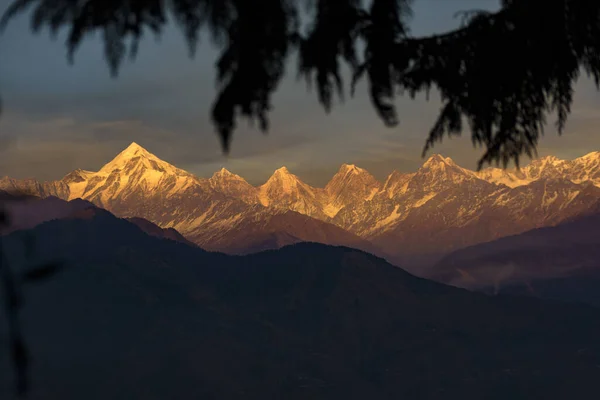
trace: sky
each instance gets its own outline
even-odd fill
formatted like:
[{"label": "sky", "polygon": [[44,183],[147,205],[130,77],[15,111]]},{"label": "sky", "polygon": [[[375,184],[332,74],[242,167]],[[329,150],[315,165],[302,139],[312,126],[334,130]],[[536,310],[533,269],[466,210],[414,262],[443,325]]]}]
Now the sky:
[{"label": "sky", "polygon": [[[136,142],[162,159],[199,176],[208,177],[222,166],[244,177],[253,184],[264,183],[276,168],[284,166],[310,184],[322,187],[343,163],[356,164],[383,180],[392,170],[415,171],[423,162],[421,153],[427,134],[439,111],[440,101],[433,93],[428,102],[423,94],[415,100],[404,98],[396,100],[401,124],[387,129],[375,113],[368,99],[365,85],[360,86],[355,97],[335,106],[331,114],[326,114],[318,103],[314,92],[308,92],[305,83],[297,80],[293,64],[273,99],[274,111],[270,113],[271,129],[266,136],[242,121],[235,133],[229,158],[223,155],[210,118],[210,107],[215,96],[214,67],[217,51],[208,42],[201,44],[194,59],[189,58],[187,47],[177,26],[170,26],[159,40],[150,35],[142,42],[136,60],[124,62],[117,79],[112,79],[104,59],[101,42],[95,36],[87,39],[76,53],[74,66],[67,62],[63,32],[54,41],[46,31],[34,36],[29,29],[29,15],[23,15],[12,21],[0,38],[0,92],[3,102],[3,113],[0,119],[0,176],[46,180],[58,179],[77,168],[96,171],[132,142]],[[600,149],[600,135],[595,134],[600,123],[600,94],[586,77],[577,84],[574,106],[565,132],[560,139],[550,125],[538,148],[540,156],[551,155],[571,159]],[[416,36],[444,32],[457,27],[461,21],[454,16],[457,11],[476,8],[493,10],[499,7],[499,0],[415,0],[411,31]],[[474,169],[483,150],[472,147],[469,136],[466,132],[461,138],[448,139],[432,151],[453,158],[459,165]],[[5,10],[11,0],[0,0],[0,13]]]}]

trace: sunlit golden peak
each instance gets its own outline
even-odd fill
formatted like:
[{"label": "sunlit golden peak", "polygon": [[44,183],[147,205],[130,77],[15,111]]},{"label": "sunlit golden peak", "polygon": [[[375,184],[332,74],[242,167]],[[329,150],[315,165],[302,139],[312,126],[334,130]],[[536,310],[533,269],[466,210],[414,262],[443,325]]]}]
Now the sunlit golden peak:
[{"label": "sunlit golden peak", "polygon": [[287,167],[283,166],[275,170],[274,174],[277,175],[287,175],[291,174]]}]

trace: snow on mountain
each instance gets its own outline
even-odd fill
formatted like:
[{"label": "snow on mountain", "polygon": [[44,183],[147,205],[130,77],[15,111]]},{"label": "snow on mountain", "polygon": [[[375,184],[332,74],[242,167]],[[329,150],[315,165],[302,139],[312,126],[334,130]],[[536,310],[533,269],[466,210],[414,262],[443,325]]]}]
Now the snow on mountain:
[{"label": "snow on mountain", "polygon": [[368,238],[380,236],[385,231],[392,230],[416,210],[430,203],[435,205],[447,202],[454,198],[459,187],[461,191],[460,201],[468,201],[468,197],[484,191],[496,190],[493,185],[476,177],[473,172],[460,167],[449,158],[445,158],[439,155],[432,155],[416,173],[407,174],[392,173],[388,178],[381,192],[375,196],[373,203],[362,207],[346,208],[336,217],[337,221],[351,231]]},{"label": "snow on mountain", "polygon": [[370,203],[355,203],[345,207],[332,219],[334,223],[369,240],[388,254],[402,255],[395,261],[406,265],[425,254],[443,254],[458,248],[495,239],[506,235],[515,234],[542,226],[552,226],[568,218],[584,214],[600,204],[600,191],[590,180],[577,183],[560,174],[559,163],[550,159],[529,168],[529,184],[510,187],[492,182],[476,173],[458,166],[451,159],[436,154],[428,159],[417,172],[410,174],[392,173],[381,190]]},{"label": "snow on mountain", "polygon": [[351,204],[366,202],[370,202],[381,189],[382,184],[378,181],[367,171],[354,165],[343,164],[339,170],[324,188],[325,193],[328,199],[324,212],[330,217],[334,217],[344,207]]},{"label": "snow on mountain", "polygon": [[524,186],[541,179],[567,179],[575,183],[591,182],[600,187],[600,152],[596,151],[572,160],[561,160],[554,156],[548,156],[537,159],[533,161],[527,166],[519,170],[513,169],[504,170],[497,168],[488,168],[476,173],[480,178],[496,184],[503,184],[510,187]]},{"label": "snow on mountain", "polygon": [[478,177],[491,183],[500,184],[513,188],[519,186],[527,185],[533,181],[524,175],[523,171],[512,171],[506,170],[499,168],[487,168],[475,173]]},{"label": "snow on mountain", "polygon": [[52,182],[46,182],[42,183],[34,179],[25,179],[19,180],[7,177],[0,178],[0,190],[15,194],[24,195],[30,195],[42,197],[55,196],[55,197],[64,198],[68,197],[69,189],[68,185],[60,181]]},{"label": "snow on mountain", "polygon": [[429,158],[417,172],[411,181],[412,183],[419,182],[419,184],[423,184],[426,188],[439,190],[447,187],[477,180],[478,178],[473,172],[457,165],[453,160],[448,157],[445,158],[438,154],[434,154]]},{"label": "snow on mountain", "polygon": [[244,254],[271,249],[300,242],[312,242],[357,248],[371,253],[382,254],[378,248],[368,241],[335,225],[292,211],[280,209],[275,210],[263,208],[255,209],[253,214],[248,213],[239,218],[235,218],[223,225],[222,229],[204,230],[189,238],[204,249],[225,252],[231,254]]},{"label": "snow on mountain", "polygon": [[66,176],[63,181],[69,186],[69,199],[83,198],[103,206],[109,206],[111,202],[117,201],[136,196],[140,197],[160,191],[162,196],[167,197],[201,185],[201,181],[194,176],[163,161],[137,144],[133,143],[97,172],[77,171]]},{"label": "snow on mountain", "polygon": [[414,174],[415,173],[402,173],[394,170],[387,178],[383,186],[383,192],[391,199],[396,195],[400,193],[404,193],[408,188],[408,183]]},{"label": "snow on mountain", "polygon": [[214,190],[229,196],[240,199],[250,204],[255,204],[259,203],[258,190],[247,182],[240,176],[230,172],[224,168],[214,173],[212,177],[208,180],[213,190]]},{"label": "snow on mountain", "polygon": [[[42,183],[32,180],[20,181],[8,178],[0,179],[0,190],[19,190],[42,197],[54,196],[65,199],[83,198],[122,217],[140,217],[165,228],[173,228],[195,243],[206,248],[242,252],[249,248],[313,239],[331,244],[358,243],[356,237],[370,242],[385,255],[439,253],[544,226],[550,226],[584,213],[600,205],[600,151],[569,161],[546,156],[518,171],[489,168],[478,173],[461,167],[448,157],[433,155],[415,173],[392,172],[382,184],[366,170],[350,164],[343,164],[324,188],[315,188],[305,183],[285,167],[278,168],[262,186],[254,187],[238,175],[221,168],[209,179],[199,178],[164,161],[133,142],[130,146],[96,172],[75,170],[59,181]],[[313,227],[308,229],[296,227],[294,223]]]},{"label": "snow on mountain", "polygon": [[570,168],[566,171],[571,180],[576,183],[580,183],[590,181],[594,183],[595,185],[600,186],[600,150],[575,159],[570,164]]},{"label": "snow on mountain", "polygon": [[284,166],[276,170],[266,183],[258,188],[260,202],[263,206],[278,209],[291,210],[296,212],[323,220],[327,219],[327,215],[323,209],[323,205],[325,197],[322,189],[314,188],[302,182],[297,176],[293,174]]},{"label": "snow on mountain", "polygon": [[397,223],[369,238],[373,242],[391,254],[401,243],[405,248],[404,253],[421,253],[434,251],[443,253],[474,244],[480,243],[544,226],[552,226],[572,217],[585,214],[600,205],[600,188],[590,184],[578,184],[562,180],[542,180],[512,189],[502,185],[494,189],[493,185],[464,186],[442,192],[421,206],[410,209]]},{"label": "snow on mountain", "polygon": [[530,181],[534,181],[542,179],[546,179],[559,178],[565,176],[568,172],[570,165],[569,161],[561,160],[554,156],[547,156],[532,161],[528,166],[523,169],[523,172],[526,178]]}]

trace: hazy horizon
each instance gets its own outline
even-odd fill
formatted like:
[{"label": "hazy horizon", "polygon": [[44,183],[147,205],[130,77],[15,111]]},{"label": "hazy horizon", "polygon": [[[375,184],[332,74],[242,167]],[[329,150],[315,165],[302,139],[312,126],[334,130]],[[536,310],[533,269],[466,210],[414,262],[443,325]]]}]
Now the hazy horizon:
[{"label": "hazy horizon", "polygon": [[[379,170],[377,174],[358,164],[348,162],[344,162],[338,165],[329,176],[321,174],[322,182],[314,182],[310,180],[310,174],[306,177],[284,164],[277,166],[271,171],[265,171],[266,175],[260,178],[249,179],[245,175],[244,171],[238,170],[233,170],[223,165],[211,171],[205,170],[203,175],[197,174],[191,171],[188,171],[167,159],[165,159],[155,152],[151,152],[142,145],[136,142],[131,142],[130,144],[108,158],[92,169],[88,169],[77,167],[70,171],[67,171],[64,175],[49,181],[59,180],[72,171],[81,169],[92,172],[97,172],[105,165],[114,159],[125,150],[131,146],[138,146],[149,152],[163,161],[185,171],[191,173],[200,178],[210,178],[217,172],[223,169],[240,176],[249,183],[255,186],[263,184],[279,169],[285,168],[292,174],[297,176],[304,182],[312,186],[321,188],[325,186],[338,171],[345,165],[355,166],[365,170],[375,177],[380,183],[384,183],[388,176],[395,171],[403,173],[411,173],[416,171],[433,156],[439,155],[445,158],[449,158],[460,167],[473,170],[457,162],[453,158],[438,152],[432,152],[426,157],[422,161],[416,168],[401,170],[390,165],[391,169],[387,171]],[[35,179],[39,181],[43,181],[34,176],[20,177],[8,175],[0,175],[0,178],[7,177],[17,179]],[[598,151],[594,150],[583,154],[577,155],[571,158],[558,158],[562,160],[571,160],[582,157]],[[527,167],[532,160],[522,163],[521,168]],[[509,167],[508,170],[514,170],[514,167]],[[495,165],[487,168],[497,168]],[[543,155],[538,158],[543,158]]]}]

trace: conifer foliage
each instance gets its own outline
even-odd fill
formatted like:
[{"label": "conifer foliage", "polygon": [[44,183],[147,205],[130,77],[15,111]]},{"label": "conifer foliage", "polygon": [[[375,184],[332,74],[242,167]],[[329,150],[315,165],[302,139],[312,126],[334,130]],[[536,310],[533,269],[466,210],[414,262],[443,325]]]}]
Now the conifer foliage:
[{"label": "conifer foliage", "polygon": [[387,126],[396,126],[403,112],[394,107],[394,97],[405,93],[411,96],[435,87],[442,96],[442,107],[425,144],[424,153],[446,136],[459,135],[468,128],[474,145],[483,146],[486,151],[478,164],[518,162],[521,155],[533,156],[549,115],[556,113],[559,133],[563,132],[573,98],[573,86],[582,71],[593,77],[597,87],[600,83],[600,2],[593,0],[503,0],[499,12],[472,11],[464,13],[462,26],[454,31],[428,37],[413,37],[407,29],[413,0],[23,0],[14,0],[2,19],[2,26],[17,14],[28,11],[34,33],[47,27],[53,35],[66,26],[69,32],[67,46],[70,60],[84,36],[96,31],[103,34],[106,58],[112,74],[116,76],[120,64],[128,52],[135,57],[139,41],[146,32],[160,34],[170,18],[180,25],[192,54],[203,35],[209,37],[222,50],[215,66],[219,91],[212,110],[212,118],[227,152],[239,116],[258,122],[261,129],[266,132],[273,94],[285,74],[286,61],[297,50],[300,75],[315,87],[319,102],[329,112],[335,95],[343,96],[345,84],[340,70],[345,63],[353,73],[352,88],[363,78],[367,81],[371,100],[376,112]]}]

